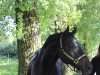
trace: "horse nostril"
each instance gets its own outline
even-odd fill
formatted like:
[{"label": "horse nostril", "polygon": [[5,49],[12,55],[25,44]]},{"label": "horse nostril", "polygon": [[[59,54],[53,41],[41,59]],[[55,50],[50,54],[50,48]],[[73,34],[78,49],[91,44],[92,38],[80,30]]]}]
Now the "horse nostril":
[{"label": "horse nostril", "polygon": [[93,67],[92,64],[90,66],[89,64],[87,68],[91,70],[92,70]]},{"label": "horse nostril", "polygon": [[91,69],[91,66],[88,66],[88,69]]},{"label": "horse nostril", "polygon": [[88,72],[88,74],[91,74],[93,68],[92,64],[91,64],[87,66]]}]

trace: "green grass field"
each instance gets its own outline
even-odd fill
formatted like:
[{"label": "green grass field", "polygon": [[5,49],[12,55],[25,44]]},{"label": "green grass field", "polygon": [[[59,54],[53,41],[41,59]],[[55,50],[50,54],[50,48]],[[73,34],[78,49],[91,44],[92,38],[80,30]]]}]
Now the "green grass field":
[{"label": "green grass field", "polygon": [[0,56],[0,75],[18,75],[18,62],[16,58],[10,59],[9,59],[6,57],[4,57]]}]

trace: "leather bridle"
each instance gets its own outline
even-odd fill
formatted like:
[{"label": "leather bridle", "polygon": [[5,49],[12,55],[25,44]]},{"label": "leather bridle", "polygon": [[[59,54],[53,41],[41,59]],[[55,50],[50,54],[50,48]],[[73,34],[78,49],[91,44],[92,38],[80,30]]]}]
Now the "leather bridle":
[{"label": "leather bridle", "polygon": [[82,58],[87,56],[85,55],[87,54],[84,54],[77,58],[74,58],[64,51],[66,50],[63,49],[62,42],[62,35],[61,33],[60,40],[60,49],[61,47],[60,51],[67,57],[73,61],[73,63],[77,65]]}]

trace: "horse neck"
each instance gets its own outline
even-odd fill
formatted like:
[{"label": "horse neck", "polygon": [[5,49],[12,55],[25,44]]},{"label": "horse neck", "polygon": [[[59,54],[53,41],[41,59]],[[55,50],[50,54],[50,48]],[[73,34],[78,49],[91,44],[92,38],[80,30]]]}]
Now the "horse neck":
[{"label": "horse neck", "polygon": [[56,41],[57,42],[53,42],[48,45],[45,49],[44,55],[41,57],[41,66],[42,70],[46,71],[44,72],[48,71],[47,72],[51,70],[49,69],[52,69],[55,65],[58,59],[58,51],[57,46],[58,48],[58,42]]}]

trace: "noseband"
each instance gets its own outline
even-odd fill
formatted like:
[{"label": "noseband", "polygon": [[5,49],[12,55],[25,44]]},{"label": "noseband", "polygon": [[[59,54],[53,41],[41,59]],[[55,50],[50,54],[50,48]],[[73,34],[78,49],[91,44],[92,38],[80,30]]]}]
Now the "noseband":
[{"label": "noseband", "polygon": [[66,53],[62,46],[62,35],[61,33],[60,40],[60,44],[61,50],[60,51],[67,57],[73,61],[73,63],[77,65],[82,58],[86,56],[86,54],[81,55],[80,57],[76,58],[71,57],[68,53]]}]

